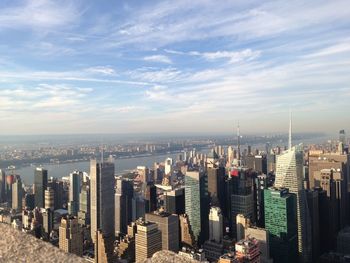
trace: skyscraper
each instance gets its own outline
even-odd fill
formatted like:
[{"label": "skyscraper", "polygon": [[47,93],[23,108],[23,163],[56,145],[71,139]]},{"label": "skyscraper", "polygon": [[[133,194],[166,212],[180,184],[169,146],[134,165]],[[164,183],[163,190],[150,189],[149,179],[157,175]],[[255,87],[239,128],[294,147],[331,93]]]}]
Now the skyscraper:
[{"label": "skyscraper", "polygon": [[132,220],[132,201],[134,193],[133,184],[132,180],[125,179],[119,176],[116,180],[115,206],[115,230],[116,234],[120,233],[127,234],[127,227]]},{"label": "skyscraper", "polygon": [[135,251],[136,263],[142,262],[146,259],[151,257],[156,252],[162,250],[162,242],[161,233],[157,226],[157,224],[140,220],[137,223],[137,232],[135,235]]},{"label": "skyscraper", "polygon": [[70,173],[70,177],[69,196],[68,210],[70,215],[76,216],[79,210],[79,196],[81,188],[83,173],[79,171],[75,171],[72,173]]},{"label": "skyscraper", "polygon": [[288,262],[292,263],[296,262],[297,248],[297,229],[296,224],[297,220],[296,201],[296,195],[288,193],[288,189],[282,188],[272,188],[264,190],[265,218],[265,228],[270,232],[270,249],[272,257],[276,263],[283,262]]},{"label": "skyscraper", "polygon": [[153,182],[149,182],[145,185],[144,190],[145,209],[146,214],[147,213],[152,212],[156,210],[157,208],[157,191],[156,187]]},{"label": "skyscraper", "polygon": [[44,208],[48,208],[52,211],[54,211],[55,203],[54,205],[55,197],[54,199],[55,194],[54,190],[50,187],[46,187],[48,188],[44,191],[45,193],[45,195]]},{"label": "skyscraper", "polygon": [[185,211],[188,216],[189,221],[191,230],[198,245],[201,245],[207,239],[208,235],[208,224],[209,204],[207,186],[207,178],[206,174],[202,171],[187,171],[185,177]]},{"label": "skyscraper", "polygon": [[44,203],[45,198],[44,191],[46,190],[48,182],[48,174],[46,169],[37,167],[35,170],[34,177],[34,186],[35,202],[35,206],[41,208],[43,208],[45,204]]},{"label": "skyscraper", "polygon": [[87,182],[82,185],[80,194],[79,195],[79,207],[78,218],[79,224],[84,225],[89,225],[90,223],[90,191],[89,182]]},{"label": "skyscraper", "polygon": [[22,210],[22,198],[23,192],[21,179],[19,175],[17,175],[15,181],[12,186],[12,209],[17,210],[15,211],[21,212]]},{"label": "skyscraper", "polygon": [[242,214],[249,219],[254,222],[255,220],[255,209],[254,200],[253,185],[253,181],[255,174],[252,170],[242,167],[235,167],[230,170],[230,174],[226,184],[228,189],[227,194],[229,209],[228,217],[230,223],[231,233],[234,238],[236,238],[236,217],[238,214]]},{"label": "skyscraper", "polygon": [[306,193],[304,188],[303,151],[302,145],[292,147],[292,122],[290,117],[289,137],[288,146],[288,150],[277,156],[276,165],[276,169],[275,186],[279,188],[285,188],[289,189],[289,192],[296,194],[297,202],[298,249],[299,256],[299,260],[303,262],[310,262],[312,253],[311,226],[309,211],[307,205]]},{"label": "skyscraper", "polygon": [[297,202],[297,215],[298,237],[298,251],[301,258],[303,262],[309,262],[311,258],[311,228],[309,215],[309,211],[307,207],[306,193],[304,189],[303,180],[303,154],[302,150],[300,146],[296,146],[290,149],[289,149],[277,157],[276,170],[275,187],[283,187],[289,189],[289,192],[296,194]]},{"label": "skyscraper", "polygon": [[145,216],[145,220],[153,223],[157,224],[158,228],[161,232],[162,240],[162,249],[165,250],[169,250],[174,252],[178,252],[179,250],[179,219],[178,215],[166,213],[167,212],[159,212],[158,211],[151,213],[147,213]]},{"label": "skyscraper", "polygon": [[164,192],[164,206],[165,211],[171,214],[176,214],[180,215],[185,213],[185,197],[184,188],[178,188],[171,191]]},{"label": "skyscraper", "polygon": [[90,184],[91,226],[91,236],[94,242],[96,241],[96,235],[97,230],[101,230],[104,237],[114,236],[115,233],[114,228],[114,187],[115,183],[114,174],[114,163],[110,162],[103,162],[99,163],[95,160],[91,160],[90,165]]},{"label": "skyscraper", "polygon": [[82,230],[79,225],[78,222],[77,218],[69,216],[68,216],[61,219],[61,224],[59,228],[59,248],[64,251],[66,252],[75,254],[79,256],[82,256],[83,252],[83,239]]},{"label": "skyscraper", "polygon": [[223,217],[221,213],[221,209],[218,207],[212,207],[210,208],[209,219],[209,240],[212,240],[218,243],[219,243],[222,241],[223,235]]},{"label": "skyscraper", "polygon": [[4,170],[0,169],[0,203],[2,203],[6,201],[6,175]]}]

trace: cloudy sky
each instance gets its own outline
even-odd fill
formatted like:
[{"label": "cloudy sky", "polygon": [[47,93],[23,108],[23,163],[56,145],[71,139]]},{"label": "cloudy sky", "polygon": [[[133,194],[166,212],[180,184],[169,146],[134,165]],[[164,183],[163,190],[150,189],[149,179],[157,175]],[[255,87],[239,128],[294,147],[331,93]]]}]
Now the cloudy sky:
[{"label": "cloudy sky", "polygon": [[159,1],[113,0],[95,1],[1,0],[0,8],[0,134],[115,133],[194,132],[223,133],[232,131],[239,120],[242,131],[249,133],[260,132],[282,132],[288,129],[288,110],[292,110],[294,118],[294,129],[299,132],[312,131],[337,132],[341,127],[350,130],[350,16],[349,0],[335,1],[310,0],[306,1],[200,0],[163,0]]}]

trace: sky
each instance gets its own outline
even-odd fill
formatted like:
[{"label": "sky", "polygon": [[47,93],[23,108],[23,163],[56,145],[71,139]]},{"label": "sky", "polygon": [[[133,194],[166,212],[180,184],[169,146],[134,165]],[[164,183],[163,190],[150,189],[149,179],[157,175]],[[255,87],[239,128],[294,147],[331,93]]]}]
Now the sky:
[{"label": "sky", "polygon": [[0,8],[0,134],[147,133],[175,132],[222,133],[233,132],[239,121],[242,133],[263,133],[288,132],[289,109],[293,115],[293,129],[297,132],[322,132],[337,133],[341,128],[350,131],[350,15],[349,1],[310,0],[306,1],[200,0],[163,0],[159,1],[113,0],[62,0],[58,1],[40,0],[1,0]]}]

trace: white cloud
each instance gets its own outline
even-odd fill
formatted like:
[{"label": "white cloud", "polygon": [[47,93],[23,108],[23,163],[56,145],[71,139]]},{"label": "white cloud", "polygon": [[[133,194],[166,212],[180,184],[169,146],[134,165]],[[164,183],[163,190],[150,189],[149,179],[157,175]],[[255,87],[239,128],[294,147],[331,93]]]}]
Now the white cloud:
[{"label": "white cloud", "polygon": [[168,64],[172,64],[172,60],[168,57],[164,55],[153,55],[151,56],[147,56],[142,59],[146,61],[147,61],[163,63]]},{"label": "white cloud", "polygon": [[116,73],[114,69],[112,67],[108,66],[99,66],[95,67],[91,67],[85,70],[87,71],[87,72],[103,74],[104,75],[115,75]]},{"label": "white cloud", "polygon": [[16,28],[20,29],[25,28],[30,28],[35,30],[48,29],[69,25],[71,25],[80,15],[72,1],[61,1],[57,2],[48,0],[24,0],[23,4],[10,6],[10,7],[0,9],[0,28]]}]

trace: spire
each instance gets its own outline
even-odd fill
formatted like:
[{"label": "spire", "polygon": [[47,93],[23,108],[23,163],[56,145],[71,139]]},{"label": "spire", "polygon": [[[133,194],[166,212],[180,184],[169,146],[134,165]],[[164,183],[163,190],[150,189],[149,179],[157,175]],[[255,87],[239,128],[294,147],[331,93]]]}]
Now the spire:
[{"label": "spire", "polygon": [[288,149],[291,149],[292,147],[292,114],[290,110],[289,115],[289,138],[288,145]]}]

